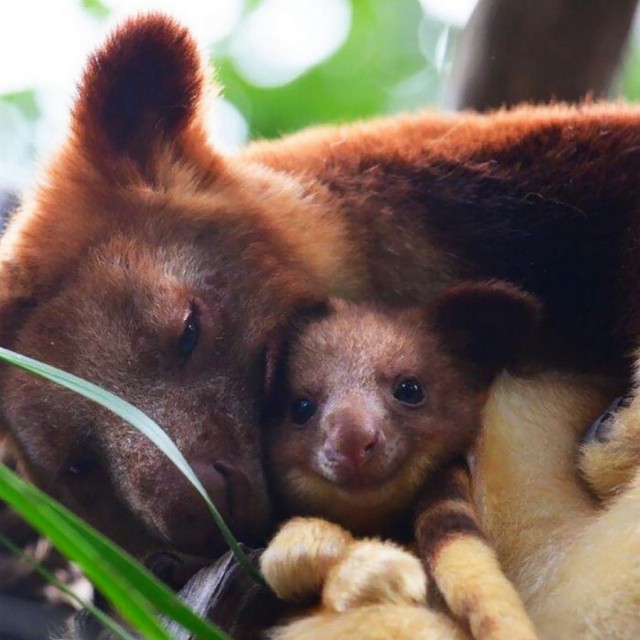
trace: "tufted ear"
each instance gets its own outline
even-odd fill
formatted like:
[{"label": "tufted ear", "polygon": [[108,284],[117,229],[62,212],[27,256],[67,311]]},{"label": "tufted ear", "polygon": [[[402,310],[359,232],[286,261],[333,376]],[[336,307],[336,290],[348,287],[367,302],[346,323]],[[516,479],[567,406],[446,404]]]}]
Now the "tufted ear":
[{"label": "tufted ear", "polygon": [[90,57],[79,88],[78,98],[74,106],[72,123],[75,142],[90,159],[101,167],[112,168],[123,163],[153,177],[153,165],[161,151],[169,151],[172,158],[183,160],[187,158],[194,164],[211,165],[213,155],[207,145],[201,114],[205,99],[206,79],[198,47],[187,30],[170,18],[159,14],[147,14],[127,21],[111,35],[103,46]]},{"label": "tufted ear", "polygon": [[127,220],[132,212],[141,209],[126,188],[132,184],[171,187],[179,194],[200,188],[208,189],[222,171],[222,160],[208,145],[201,115],[204,106],[206,79],[198,49],[187,30],[168,17],[150,13],[125,22],[88,61],[72,113],[72,129],[68,139],[48,167],[38,186],[15,215],[0,242],[0,344],[9,345],[28,313],[57,289],[66,274],[73,272],[89,246],[113,228],[115,214]]},{"label": "tufted ear", "polygon": [[429,310],[430,327],[439,335],[443,348],[473,367],[474,374],[480,376],[480,382],[489,383],[502,369],[514,363],[533,337],[541,319],[541,306],[535,297],[508,283],[492,281],[462,284],[447,291]]},{"label": "tufted ear", "polygon": [[279,410],[286,376],[286,370],[292,335],[299,333],[310,323],[324,317],[332,312],[330,299],[319,297],[315,299],[308,299],[291,312],[285,320],[271,331],[268,337],[264,353],[264,403],[267,416]]}]

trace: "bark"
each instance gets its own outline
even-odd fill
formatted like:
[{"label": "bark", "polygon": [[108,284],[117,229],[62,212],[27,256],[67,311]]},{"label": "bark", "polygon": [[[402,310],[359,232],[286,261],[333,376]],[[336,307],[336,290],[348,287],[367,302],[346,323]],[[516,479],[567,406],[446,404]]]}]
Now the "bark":
[{"label": "bark", "polygon": [[454,61],[446,102],[448,108],[486,110],[523,102],[578,101],[588,95],[598,98],[609,95],[627,47],[637,0],[480,0],[459,42]]}]

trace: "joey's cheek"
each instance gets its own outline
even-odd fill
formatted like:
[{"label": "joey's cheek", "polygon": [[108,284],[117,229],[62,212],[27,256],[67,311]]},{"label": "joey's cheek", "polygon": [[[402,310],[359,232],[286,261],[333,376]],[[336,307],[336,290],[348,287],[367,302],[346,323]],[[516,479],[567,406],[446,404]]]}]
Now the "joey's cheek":
[{"label": "joey's cheek", "polygon": [[378,453],[378,459],[373,461],[378,463],[378,472],[390,479],[401,469],[408,463],[413,453],[415,453],[415,448],[411,446],[409,442],[396,434],[393,434],[385,439]]},{"label": "joey's cheek", "polygon": [[295,469],[297,473],[307,474],[312,472],[314,464],[314,452],[319,445],[315,441],[311,433],[286,425],[284,429],[279,430],[272,434],[268,446],[268,455],[273,474],[277,477],[284,477],[290,470]]}]

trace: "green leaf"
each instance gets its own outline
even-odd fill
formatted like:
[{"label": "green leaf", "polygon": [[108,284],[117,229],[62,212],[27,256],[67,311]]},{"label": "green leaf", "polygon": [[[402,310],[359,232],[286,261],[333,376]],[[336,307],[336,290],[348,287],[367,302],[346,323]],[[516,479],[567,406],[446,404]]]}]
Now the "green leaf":
[{"label": "green leaf", "polygon": [[100,20],[106,19],[110,14],[110,9],[104,4],[98,0],[82,0],[82,6],[91,16]]},{"label": "green leaf", "polygon": [[14,352],[0,346],[0,359],[19,367],[33,374],[56,383],[89,399],[108,409],[140,431],[156,445],[184,475],[205,500],[217,525],[230,548],[245,571],[261,586],[267,586],[262,577],[248,560],[193,470],[182,454],[163,429],[141,411],[126,401],[96,385],[52,366]]},{"label": "green leaf", "polygon": [[22,113],[25,118],[31,122],[39,120],[42,114],[36,98],[35,91],[33,90],[25,90],[11,93],[7,93],[0,96],[0,100],[17,108]]},{"label": "green leaf", "polygon": [[32,569],[39,574],[50,584],[54,586],[84,609],[88,611],[120,640],[137,640],[112,618],[98,608],[91,602],[83,599],[52,573],[46,569],[43,565],[32,558],[8,538],[0,532],[0,544],[4,545],[9,551],[31,566]]},{"label": "green leaf", "polygon": [[198,638],[204,640],[225,640],[227,636],[210,623],[196,616],[173,592],[127,554],[64,507],[35,487],[21,479],[4,465],[0,463],[0,499],[7,503],[37,530],[46,535],[63,554],[78,565],[95,586],[110,600],[126,620],[146,638],[153,640],[172,640],[157,618],[159,614],[174,620]]},{"label": "green leaf", "polygon": [[640,100],[640,46],[635,43],[630,49],[626,64],[625,64],[622,76],[622,93],[626,99],[636,101]]}]

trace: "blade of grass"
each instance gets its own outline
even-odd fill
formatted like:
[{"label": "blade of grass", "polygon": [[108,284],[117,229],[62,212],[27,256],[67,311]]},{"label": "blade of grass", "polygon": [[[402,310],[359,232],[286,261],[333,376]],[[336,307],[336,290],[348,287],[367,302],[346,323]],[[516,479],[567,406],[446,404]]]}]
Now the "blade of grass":
[{"label": "blade of grass", "polygon": [[[78,522],[69,522],[81,535],[91,536],[92,546],[99,551],[101,556],[130,579],[137,589],[143,593],[154,605],[159,613],[168,617],[180,624],[198,637],[207,638],[225,638],[224,634],[208,622],[203,620],[193,613],[168,587],[158,580],[150,572],[130,558],[108,540],[93,530],[85,523],[78,518]],[[65,515],[65,507],[53,502],[52,507],[58,511],[60,515]],[[212,637],[212,633],[218,634]]]},{"label": "blade of grass", "polygon": [[153,442],[185,476],[207,503],[216,524],[239,563],[259,586],[267,588],[263,578],[248,560],[204,488],[184,457],[163,429],[141,411],[126,401],[94,384],[54,367],[4,348],[0,346],[0,359],[40,377],[56,383],[81,395],[105,407],[139,430]]},{"label": "blade of grass", "polygon": [[160,614],[170,617],[201,640],[227,640],[227,636],[212,624],[196,615],[165,585],[127,554],[64,507],[35,487],[20,478],[4,465],[0,463],[0,497],[36,529],[48,536],[52,543],[67,557],[77,563],[94,585],[107,596],[129,622],[143,633],[145,638],[171,640],[165,629],[158,623],[156,616]]},{"label": "blade of grass", "polygon": [[36,572],[40,575],[50,584],[54,586],[81,607],[86,610],[100,622],[104,627],[108,629],[120,640],[137,640],[130,634],[110,616],[96,607],[92,602],[85,600],[79,596],[63,582],[57,578],[54,574],[46,569],[43,565],[32,558],[3,534],[0,531],[0,544],[4,545],[11,553],[20,558],[25,562]]},{"label": "blade of grass", "polygon": [[155,640],[170,640],[170,636],[157,620],[155,611],[146,599],[125,576],[107,563],[90,541],[82,537],[68,522],[76,517],[69,512],[69,517],[64,518],[51,506],[52,500],[33,486],[23,481],[3,464],[0,464],[0,498],[7,503],[37,530],[46,534],[50,540],[65,556],[79,565],[85,574],[99,590],[103,592],[134,628],[138,629],[145,637]]}]

